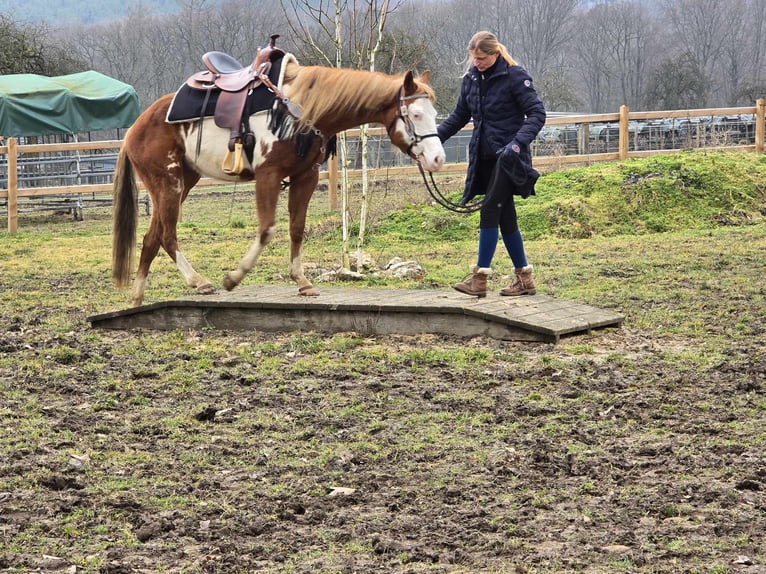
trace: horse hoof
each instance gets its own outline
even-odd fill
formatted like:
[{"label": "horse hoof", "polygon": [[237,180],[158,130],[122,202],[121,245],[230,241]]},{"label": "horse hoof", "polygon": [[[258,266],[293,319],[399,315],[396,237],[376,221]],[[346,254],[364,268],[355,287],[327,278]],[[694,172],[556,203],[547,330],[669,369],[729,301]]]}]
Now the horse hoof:
[{"label": "horse hoof", "polygon": [[310,285],[299,288],[299,295],[309,297],[314,297],[319,296],[319,291],[315,289],[313,285]]},{"label": "horse hoof", "polygon": [[196,290],[197,294],[204,295],[216,294],[216,290],[211,283],[207,283],[197,287]]},{"label": "horse hoof", "polygon": [[230,291],[234,289],[237,285],[237,283],[233,281],[228,273],[226,273],[223,279],[223,287],[228,291]]}]

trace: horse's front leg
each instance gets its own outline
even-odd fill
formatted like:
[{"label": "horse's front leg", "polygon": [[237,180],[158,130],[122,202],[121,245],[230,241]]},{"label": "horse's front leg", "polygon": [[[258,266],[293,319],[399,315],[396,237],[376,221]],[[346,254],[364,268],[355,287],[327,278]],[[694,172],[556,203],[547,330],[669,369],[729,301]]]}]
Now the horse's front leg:
[{"label": "horse's front leg", "polygon": [[275,233],[276,210],[281,184],[281,178],[276,175],[268,174],[263,172],[258,174],[256,182],[256,205],[259,221],[258,237],[252,244],[236,269],[225,274],[223,281],[224,288],[230,291],[240,284],[243,278],[252,270],[264,248],[271,242]]},{"label": "horse's front leg", "polygon": [[305,276],[302,260],[302,248],[304,237],[306,219],[309,203],[318,183],[318,169],[310,169],[299,176],[291,178],[288,203],[289,217],[290,251],[289,276],[296,282],[300,295],[307,296],[318,296],[319,292]]}]

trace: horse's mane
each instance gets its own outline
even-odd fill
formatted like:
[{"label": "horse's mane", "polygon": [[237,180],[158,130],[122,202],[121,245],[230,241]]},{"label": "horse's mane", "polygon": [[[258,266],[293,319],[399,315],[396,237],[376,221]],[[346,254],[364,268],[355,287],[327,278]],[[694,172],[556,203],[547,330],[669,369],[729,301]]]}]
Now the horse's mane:
[{"label": "horse's mane", "polygon": [[[289,85],[289,99],[300,105],[303,110],[303,122],[312,123],[333,113],[354,114],[361,111],[374,112],[395,103],[404,80],[404,74],[395,75],[345,68],[336,68],[316,66],[303,66],[291,61],[285,70],[284,83]],[[433,101],[435,94],[429,85],[415,80],[419,91],[427,93]]]}]

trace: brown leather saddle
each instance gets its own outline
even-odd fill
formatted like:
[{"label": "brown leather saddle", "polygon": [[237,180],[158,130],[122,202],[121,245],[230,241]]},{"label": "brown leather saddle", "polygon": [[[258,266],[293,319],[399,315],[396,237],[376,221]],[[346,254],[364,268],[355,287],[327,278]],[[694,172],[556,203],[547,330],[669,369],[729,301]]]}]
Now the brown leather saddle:
[{"label": "brown leather saddle", "polygon": [[270,37],[269,44],[258,51],[252,64],[248,67],[244,67],[233,57],[223,52],[215,51],[208,52],[201,57],[207,69],[194,74],[185,82],[191,89],[208,91],[206,97],[214,90],[218,91],[214,114],[215,125],[231,130],[227,153],[222,166],[223,171],[230,174],[240,174],[243,168],[243,139],[248,133],[246,110],[247,99],[252,90],[261,85],[271,69],[272,63],[286,55],[281,49],[276,48],[275,43],[279,35],[275,34]]}]

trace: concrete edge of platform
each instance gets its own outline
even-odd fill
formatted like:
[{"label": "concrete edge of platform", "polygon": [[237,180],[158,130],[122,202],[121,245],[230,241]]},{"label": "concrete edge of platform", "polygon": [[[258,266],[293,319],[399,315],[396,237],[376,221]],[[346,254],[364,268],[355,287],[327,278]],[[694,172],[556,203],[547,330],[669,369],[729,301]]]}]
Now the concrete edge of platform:
[{"label": "concrete edge of platform", "polygon": [[[557,342],[560,337],[610,327],[620,327],[625,319],[622,315],[582,304],[540,295],[513,300],[497,297],[474,299],[439,290],[358,289],[336,289],[323,298],[307,298],[298,296],[282,287],[249,287],[216,296],[191,296],[93,315],[86,318],[94,328],[121,329],[143,328],[156,330],[212,328],[230,330],[259,330],[268,332],[306,330],[325,332],[355,331],[367,334],[403,334],[434,333],[467,337],[483,335],[505,340],[528,340]],[[463,317],[461,321],[454,320],[456,315]]]}]

